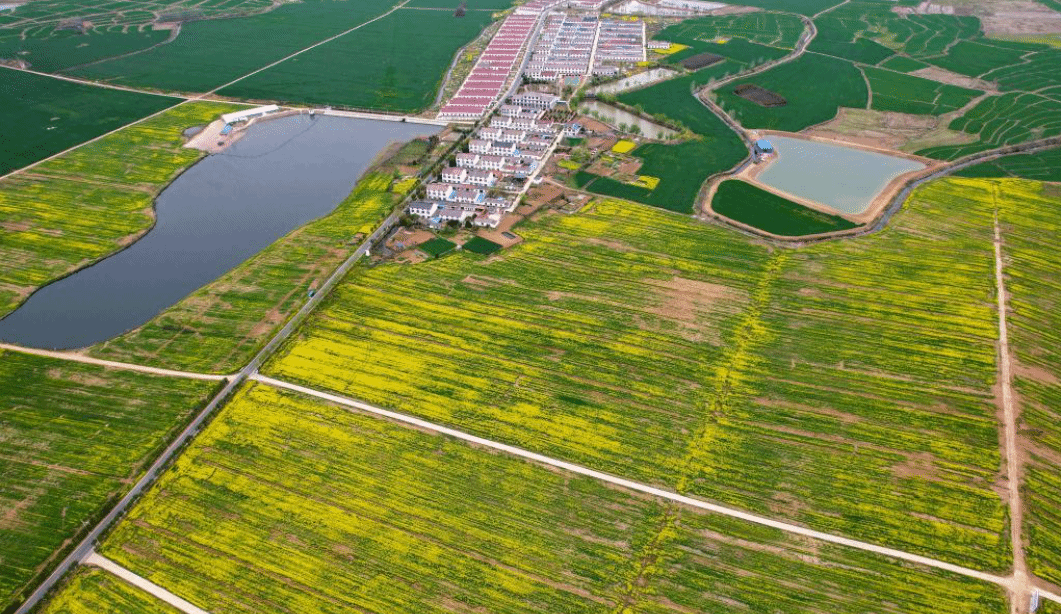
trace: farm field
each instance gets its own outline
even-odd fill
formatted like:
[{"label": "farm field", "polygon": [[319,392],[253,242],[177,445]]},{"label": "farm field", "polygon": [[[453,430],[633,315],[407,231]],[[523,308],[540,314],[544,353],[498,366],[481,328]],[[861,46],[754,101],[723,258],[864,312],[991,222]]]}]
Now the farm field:
[{"label": "farm field", "polygon": [[[304,2],[283,5],[266,13],[243,18],[200,21],[185,24],[179,36],[173,42],[139,54],[115,59],[70,71],[73,76],[169,91],[207,92],[286,56],[351,28],[389,10],[392,5],[388,0],[308,0]],[[270,41],[266,46],[260,41]]]},{"label": "farm field", "polygon": [[0,508],[5,512],[0,531],[0,608],[15,603],[37,574],[54,561],[59,549],[95,520],[161,450],[164,444],[197,409],[217,382],[172,379],[10,352],[0,352],[0,407],[4,408],[2,428],[5,451],[0,456]]},{"label": "farm field", "polygon": [[984,93],[980,91],[941,83],[913,76],[865,66],[863,71],[869,82],[872,93],[872,110],[887,111],[911,114],[940,115],[959,110]]},{"label": "farm field", "polygon": [[1061,147],[1046,151],[1030,154],[1014,154],[978,164],[957,171],[956,175],[964,177],[996,177],[1000,178],[1007,177],[1028,179],[1038,181],[1061,182]]},{"label": "farm field", "polygon": [[[728,84],[721,90],[716,90],[717,102],[744,127],[754,129],[770,129],[796,132],[834,118],[840,107],[865,108],[868,94],[865,82],[859,70],[849,62],[815,53],[807,53],[796,60],[780,65],[765,72]],[[745,83],[753,84],[784,97],[787,102],[786,106],[766,108],[733,93],[734,88]]]},{"label": "farm field", "polygon": [[292,232],[214,282],[203,287],[139,328],[89,349],[92,355],[108,359],[185,370],[230,374],[247,363],[275,332],[305,302],[308,290],[319,286],[356,247],[360,236],[370,234],[389,213],[400,198],[388,190],[392,177],[387,172],[370,172],[364,176],[348,197],[330,214]]},{"label": "farm field", "polygon": [[669,26],[658,33],[655,38],[683,44],[689,44],[683,41],[707,41],[723,38],[738,37],[757,44],[790,49],[794,48],[804,28],[799,18],[791,14],[764,12],[744,14],[700,17],[687,19]]},{"label": "farm field", "polygon": [[949,128],[977,136],[980,141],[966,145],[946,146],[927,148],[916,153],[929,157],[946,160],[951,160],[974,153],[1008,145],[1018,144],[1033,139],[1061,135],[1061,101],[1029,93],[1010,93],[983,99],[974,107],[950,123]]},{"label": "farm field", "polygon": [[[468,0],[466,3],[467,8],[471,10],[504,10],[513,6],[512,0]],[[451,10],[455,10],[457,5],[447,0],[412,0],[405,6],[409,7],[426,8],[433,8]]]},{"label": "farm field", "polygon": [[196,150],[182,148],[182,131],[189,127],[208,123],[219,114],[239,107],[217,103],[191,103],[179,106],[147,121],[127,128],[37,166],[27,172],[0,181],[0,214],[5,224],[5,234],[0,253],[0,317],[11,311],[39,286],[100,259],[128,244],[150,228],[153,222],[153,199],[177,174],[198,160],[203,154]]},{"label": "farm field", "polygon": [[734,167],[747,155],[747,151],[740,139],[712,114],[704,117],[704,120],[713,119],[717,125],[717,130],[710,136],[701,135],[677,144],[645,143],[630,154],[642,160],[643,164],[638,172],[642,175],[660,178],[658,185],[653,190],[623,183],[607,177],[595,178],[587,173],[586,179],[594,179],[589,185],[583,185],[583,189],[599,194],[636,201],[671,211],[686,213],[691,212],[702,184],[710,175]]},{"label": "farm field", "polygon": [[1000,611],[1003,601],[996,588],[933,571],[909,567],[719,517],[664,506],[653,500],[440,437],[257,384],[245,387],[107,539],[101,552],[134,571],[216,614],[349,611],[429,613],[478,611],[570,614],[631,609],[652,612],[740,607],[753,611],[776,606],[794,614],[828,611],[839,613],[987,613]]},{"label": "farm field", "polygon": [[1030,571],[1055,584],[1061,583],[1061,478],[1061,374],[1061,340],[1058,335],[1061,325],[1056,307],[1061,293],[1061,258],[1051,237],[1061,225],[1058,207],[1061,202],[1061,191],[1055,186],[1029,181],[1006,179],[979,181],[996,194],[1002,228],[1004,270],[1010,299],[1009,334],[1014,363],[1014,385],[1022,411],[1021,430],[1028,453],[1023,489],[1025,505],[1025,536],[1029,543],[1026,552]]},{"label": "farm field", "polygon": [[178,103],[179,99],[97,88],[15,70],[0,69],[0,122],[4,127],[4,155],[0,162],[0,175],[6,174]]},{"label": "farm field", "polygon": [[[814,19],[819,34],[810,48],[825,53],[842,49],[851,50],[867,41],[879,43],[890,49],[915,58],[926,58],[945,53],[950,46],[960,41],[979,36],[980,22],[976,17],[943,15],[920,15],[914,14],[902,16],[891,10],[891,5],[874,2],[855,0],[841,5]],[[871,55],[857,58],[849,57],[867,63],[873,63]],[[900,56],[891,61],[901,61]],[[870,45],[867,49],[878,47]]]},{"label": "farm field", "polygon": [[432,104],[441,81],[458,50],[478,36],[493,19],[489,11],[469,11],[460,19],[447,11],[399,10],[388,17],[239,82],[220,91],[222,95],[242,98],[304,103],[328,104],[406,112],[418,111]]},{"label": "farm field", "polygon": [[487,255],[494,253],[500,250],[502,246],[494,242],[484,238],[477,236],[462,244],[462,250],[473,253]]},{"label": "farm field", "polygon": [[[771,253],[734,233],[628,203],[602,201],[573,216],[548,215],[519,229],[526,241],[492,261],[465,255],[410,267],[376,267],[349,278],[264,369],[270,375],[341,393],[607,471],[833,531],[987,569],[1007,567],[1004,509],[994,489],[999,461],[992,388],[995,370],[989,198],[958,180],[921,190],[888,230],[857,241],[816,245],[794,252]],[[399,382],[390,376],[396,369],[408,375]]]},{"label": "farm field", "polygon": [[850,229],[857,225],[840,216],[826,214],[806,207],[745,182],[737,180],[727,180],[720,183],[711,203],[711,208],[717,213],[734,220],[773,234],[783,236],[801,236]]},{"label": "farm field", "polygon": [[39,614],[180,614],[179,610],[168,605],[140,589],[128,584],[110,573],[95,567],[78,567],[65,581],[61,588],[39,610]]},{"label": "farm field", "polygon": [[698,134],[709,136],[721,136],[725,133],[732,133],[709,108],[697,99],[695,90],[727,75],[736,73],[741,69],[737,63],[724,61],[717,64],[683,76],[661,82],[648,87],[620,94],[616,99],[621,103],[653,116],[663,116]]},{"label": "farm field", "polygon": [[123,27],[112,31],[90,30],[84,34],[77,32],[34,29],[33,35],[25,39],[9,29],[0,27],[0,58],[23,60],[33,70],[44,72],[56,72],[107,58],[143,50],[163,42],[171,35],[168,31],[146,29],[142,31],[123,32]]},{"label": "farm field", "polygon": [[65,37],[68,31],[55,31],[56,27],[69,20],[79,19],[91,22],[92,26],[88,31],[89,35],[107,32],[142,30],[156,21],[163,21],[181,16],[203,18],[210,18],[258,12],[268,9],[273,3],[269,0],[114,0],[103,3],[88,4],[75,0],[36,0],[0,14],[0,35],[7,36],[48,38],[47,34],[52,33],[57,37]]}]

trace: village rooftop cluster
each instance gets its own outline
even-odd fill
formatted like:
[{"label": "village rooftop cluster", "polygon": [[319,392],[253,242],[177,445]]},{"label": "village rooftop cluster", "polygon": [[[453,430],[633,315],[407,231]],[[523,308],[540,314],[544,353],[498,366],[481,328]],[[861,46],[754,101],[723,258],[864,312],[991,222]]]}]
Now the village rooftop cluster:
[{"label": "village rooftop cluster", "polygon": [[530,178],[540,169],[560,134],[579,130],[578,126],[563,126],[542,117],[561,102],[559,96],[538,92],[525,92],[511,97],[497,111],[486,126],[480,127],[468,144],[468,151],[456,154],[455,165],[442,170],[437,180],[426,185],[426,199],[414,200],[407,209],[410,214],[423,218],[436,227],[450,222],[465,223],[469,218],[476,227],[497,228],[505,213],[513,212]]}]

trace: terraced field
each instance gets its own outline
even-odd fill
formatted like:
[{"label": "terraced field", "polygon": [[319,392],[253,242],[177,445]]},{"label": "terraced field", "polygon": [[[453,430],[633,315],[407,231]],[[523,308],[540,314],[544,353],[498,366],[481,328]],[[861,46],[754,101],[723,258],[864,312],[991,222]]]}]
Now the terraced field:
[{"label": "terraced field", "polygon": [[1051,150],[1029,154],[1016,154],[1002,157],[998,159],[967,167],[957,172],[956,175],[966,177],[1008,177],[1028,179],[1040,181],[1061,182],[1061,148],[1056,148]]},{"label": "terraced field", "polygon": [[1061,216],[1058,212],[1061,194],[1057,187],[1028,181],[1010,180],[982,180],[988,189],[996,189],[1002,228],[1007,286],[1010,296],[1009,336],[1014,356],[1015,388],[1020,400],[1022,415],[1021,431],[1028,451],[1024,486],[1026,551],[1031,571],[1056,584],[1061,583],[1061,433],[1061,341],[1058,332],[1061,328],[1057,308],[1061,290],[1061,258],[1051,237],[1061,226]]},{"label": "terraced field", "polygon": [[153,225],[153,198],[177,175],[204,155],[196,150],[182,148],[182,131],[189,127],[207,123],[222,113],[239,107],[217,103],[192,103],[182,105],[140,124],[128,128],[42,164],[25,173],[0,181],[0,216],[4,221],[4,241],[0,245],[0,317],[10,312],[36,288],[58,277],[96,261],[128,244]]},{"label": "terraced field", "polygon": [[91,87],[15,70],[0,69],[0,125],[4,126],[4,155],[0,162],[0,175],[6,174],[178,103],[178,99]]},{"label": "terraced field", "polygon": [[960,117],[950,123],[949,128],[978,136],[979,142],[966,145],[935,147],[916,152],[920,155],[939,159],[950,160],[974,153],[1039,138],[1061,135],[1061,101],[1030,93],[1010,93],[986,98]]},{"label": "terraced field", "polygon": [[69,576],[62,587],[39,610],[40,614],[179,614],[180,611],[158,600],[140,589],[128,584],[107,572],[95,567],[80,567]]},{"label": "terraced field", "polygon": [[913,76],[870,67],[866,67],[862,69],[869,82],[872,93],[872,110],[887,111],[911,114],[940,115],[959,110],[984,93],[980,91],[941,83]]},{"label": "terraced field", "polygon": [[308,290],[320,286],[332,271],[354,251],[361,236],[370,234],[391,211],[400,197],[388,190],[393,176],[388,172],[374,172],[364,177],[345,200],[330,214],[287,235],[214,282],[198,290],[139,328],[90,349],[90,354],[109,359],[199,372],[232,373],[246,363],[268,339],[304,303]]},{"label": "terraced field", "polygon": [[992,388],[994,380],[990,198],[959,181],[923,190],[891,229],[866,239],[772,254],[734,234],[625,203],[605,202],[574,216],[550,216],[520,229],[527,241],[501,258],[453,257],[414,267],[378,267],[351,277],[266,368],[271,375],[336,391],[608,471],[847,534],[992,570],[1007,567],[1004,510],[994,489],[999,467]]},{"label": "terraced field", "polygon": [[909,567],[715,516],[675,508],[583,478],[568,475],[260,385],[243,389],[103,544],[103,552],[134,571],[216,614],[356,611],[410,613],[462,612],[535,613],[710,611],[727,608],[792,612],[984,614],[1001,611],[1003,600],[997,588],[941,573]]},{"label": "terraced field", "polygon": [[407,112],[419,111],[433,103],[441,81],[457,50],[473,40],[493,19],[490,11],[470,11],[459,19],[449,11],[399,10],[392,15],[224,89],[220,94],[246,99],[260,99],[302,103],[329,104]]},{"label": "terraced field", "polygon": [[18,595],[82,529],[94,521],[158,453],[168,437],[184,424],[215,386],[213,382],[171,379],[15,353],[0,351],[0,405],[3,409],[0,433],[4,451],[0,455],[0,509],[3,513],[0,528],[0,609],[16,602]]}]

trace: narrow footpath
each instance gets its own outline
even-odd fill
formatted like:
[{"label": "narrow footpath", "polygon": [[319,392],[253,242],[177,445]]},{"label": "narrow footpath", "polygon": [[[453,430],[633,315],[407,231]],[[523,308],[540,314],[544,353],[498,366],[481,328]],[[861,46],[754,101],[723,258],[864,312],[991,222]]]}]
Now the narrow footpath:
[{"label": "narrow footpath", "polygon": [[0,343],[0,351],[8,351],[82,363],[169,377],[214,381],[221,381],[234,377],[234,375],[221,375],[172,370],[121,362],[100,359],[74,352],[53,351],[14,345],[6,343]]}]

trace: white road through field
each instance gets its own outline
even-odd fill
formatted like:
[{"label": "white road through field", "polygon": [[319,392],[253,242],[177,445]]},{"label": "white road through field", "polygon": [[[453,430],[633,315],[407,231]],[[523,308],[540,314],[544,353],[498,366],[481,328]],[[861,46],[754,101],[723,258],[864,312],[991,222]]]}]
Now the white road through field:
[{"label": "white road through field", "polygon": [[73,352],[53,351],[19,346],[0,342],[0,351],[9,351],[83,363],[106,367],[133,371],[163,376],[172,377],[213,381],[221,381],[235,376],[232,375],[220,375],[172,370],[100,359]]},{"label": "white road through field", "polygon": [[694,508],[781,530],[785,532],[878,554],[889,557],[955,573],[1010,589],[1012,584],[1010,579],[927,557],[823,532],[757,515],[740,510],[711,503],[652,486],[618,477],[579,465],[473,435],[408,415],[376,407],[360,401],[275,379],[256,373],[250,379],[278,388],[289,390],[454,438],[538,463],[560,469]]},{"label": "white road through field", "polygon": [[84,564],[96,566],[111,573],[132,585],[145,591],[186,614],[210,614],[205,610],[201,609],[182,598],[119,565],[93,551],[83,562]]}]

